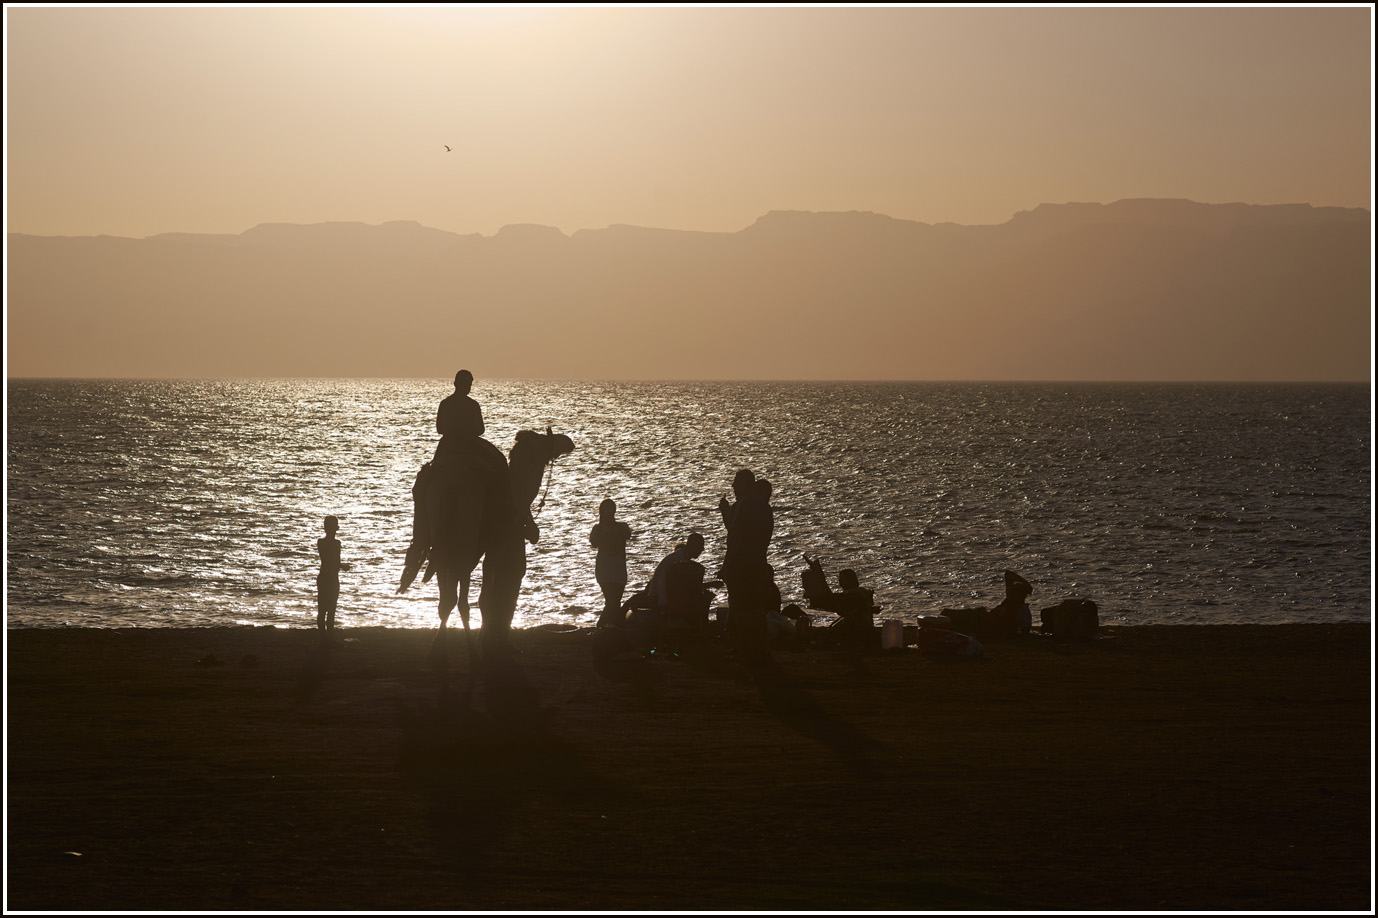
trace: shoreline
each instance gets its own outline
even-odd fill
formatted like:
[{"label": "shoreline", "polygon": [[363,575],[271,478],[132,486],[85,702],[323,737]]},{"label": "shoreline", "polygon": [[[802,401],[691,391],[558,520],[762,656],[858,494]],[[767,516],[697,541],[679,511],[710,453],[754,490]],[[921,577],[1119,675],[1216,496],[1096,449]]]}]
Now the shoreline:
[{"label": "shoreline", "polygon": [[[186,632],[259,630],[285,632],[302,630],[315,631],[313,611],[289,622],[188,625],[166,625],[6,624],[3,630],[7,633],[39,631],[132,631],[167,631]],[[1099,628],[1104,633],[1149,629],[1214,628],[1372,626],[1372,618],[1355,617],[1330,621],[1311,620],[1254,622],[1236,621],[1145,622],[1136,624],[1102,619]],[[591,633],[597,628],[591,621],[587,623],[550,621],[535,625],[511,628],[513,634],[531,634],[577,632]],[[337,622],[336,631],[431,632],[436,631],[436,620],[426,624],[411,626],[372,624],[353,625]],[[899,620],[911,628],[924,614],[887,615],[882,612],[875,619],[877,629],[886,620]],[[805,608],[806,612],[817,617],[824,627],[831,622],[830,614],[813,608]],[[451,618],[451,628],[460,629],[456,615]],[[476,633],[482,626],[476,622],[473,627]],[[1034,631],[1039,627],[1035,619]],[[795,604],[804,606],[800,599]],[[930,614],[942,614],[940,610]]]},{"label": "shoreline", "polygon": [[452,678],[441,681],[424,658],[433,629],[341,628],[323,645],[313,627],[7,628],[8,909],[557,910],[1371,910],[1372,624],[1103,626],[1110,639],[1068,644],[1041,637],[988,642],[976,661],[930,659],[912,648],[857,657],[827,650],[776,651],[772,665],[748,670],[713,652],[647,663],[644,684],[613,682],[593,672],[589,628],[514,630],[515,658],[469,677],[462,636],[452,634]]}]

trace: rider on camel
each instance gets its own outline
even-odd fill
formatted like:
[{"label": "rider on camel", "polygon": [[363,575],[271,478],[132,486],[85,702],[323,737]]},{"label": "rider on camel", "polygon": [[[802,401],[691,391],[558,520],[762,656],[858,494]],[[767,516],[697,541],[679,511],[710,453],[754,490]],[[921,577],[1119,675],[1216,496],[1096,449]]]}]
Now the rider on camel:
[{"label": "rider on camel", "polygon": [[433,476],[466,465],[474,466],[500,502],[511,503],[510,489],[507,485],[507,460],[499,449],[483,437],[485,430],[481,407],[469,394],[473,383],[473,375],[468,369],[460,369],[454,377],[455,392],[442,400],[437,410],[436,421],[437,431],[441,436],[432,461],[425,464],[418,474],[412,491],[414,507],[413,534],[407,553],[401,589],[405,589],[420,569],[432,541],[428,511],[423,495]]}]

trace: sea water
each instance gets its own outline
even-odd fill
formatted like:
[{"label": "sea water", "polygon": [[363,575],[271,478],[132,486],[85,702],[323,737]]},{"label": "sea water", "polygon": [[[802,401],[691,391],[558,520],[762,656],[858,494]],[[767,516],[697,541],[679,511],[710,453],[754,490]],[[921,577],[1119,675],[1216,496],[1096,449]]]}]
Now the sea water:
[{"label": "sea water", "polygon": [[[1034,584],[1033,609],[1073,596],[1096,600],[1105,623],[1369,622],[1372,608],[1371,393],[1367,385],[847,383],[480,381],[472,393],[483,407],[488,438],[506,452],[518,430],[551,427],[574,438],[577,450],[552,468],[514,624],[591,625],[602,603],[588,537],[603,498],[612,498],[635,535],[627,550],[633,590],[690,530],[703,533],[711,577],[726,544],[717,505],[740,467],[772,481],[775,528],[769,558],[786,601],[802,601],[803,555],[819,556],[830,575],[851,566],[888,616],[912,620],[947,608],[995,604],[1003,595],[1002,571],[1012,568]],[[325,515],[338,516],[344,563],[338,617],[342,626],[434,627],[436,583],[395,592],[411,530],[410,484],[435,447],[435,407],[453,388],[445,379],[248,379],[188,381],[10,380],[7,385],[6,618],[8,627],[314,626],[316,547]]]}]

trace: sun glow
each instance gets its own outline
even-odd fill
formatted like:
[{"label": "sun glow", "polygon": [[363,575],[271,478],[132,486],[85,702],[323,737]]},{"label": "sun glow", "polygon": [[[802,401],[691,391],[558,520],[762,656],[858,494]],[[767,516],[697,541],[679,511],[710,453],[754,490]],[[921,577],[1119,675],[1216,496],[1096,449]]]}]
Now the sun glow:
[{"label": "sun glow", "polygon": [[8,85],[8,229],[37,235],[148,235],[164,232],[236,233],[262,222],[414,220],[444,230],[491,234],[507,223],[538,222],[570,232],[615,224],[734,233],[770,210],[867,210],[922,222],[997,223],[1040,203],[1150,197],[1363,207],[1369,200],[1370,11],[1362,9],[1071,9],[611,7],[446,4],[355,7],[5,8]]}]

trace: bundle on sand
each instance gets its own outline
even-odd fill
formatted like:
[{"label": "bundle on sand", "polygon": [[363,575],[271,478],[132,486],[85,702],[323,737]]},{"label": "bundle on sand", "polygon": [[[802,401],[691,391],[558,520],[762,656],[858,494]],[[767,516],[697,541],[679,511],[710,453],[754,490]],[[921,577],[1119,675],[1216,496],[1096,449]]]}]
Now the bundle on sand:
[{"label": "bundle on sand", "polygon": [[428,631],[344,628],[323,643],[314,629],[7,630],[8,826],[7,908],[19,910],[1366,910],[1370,908],[1371,626],[1357,625],[1118,627],[1110,640],[1070,643],[1032,638],[990,643],[980,660],[943,662],[919,653],[776,652],[772,663],[746,670],[710,648],[650,662],[656,677],[630,684],[594,672],[591,631],[516,633],[511,662],[444,680],[426,666]]}]

